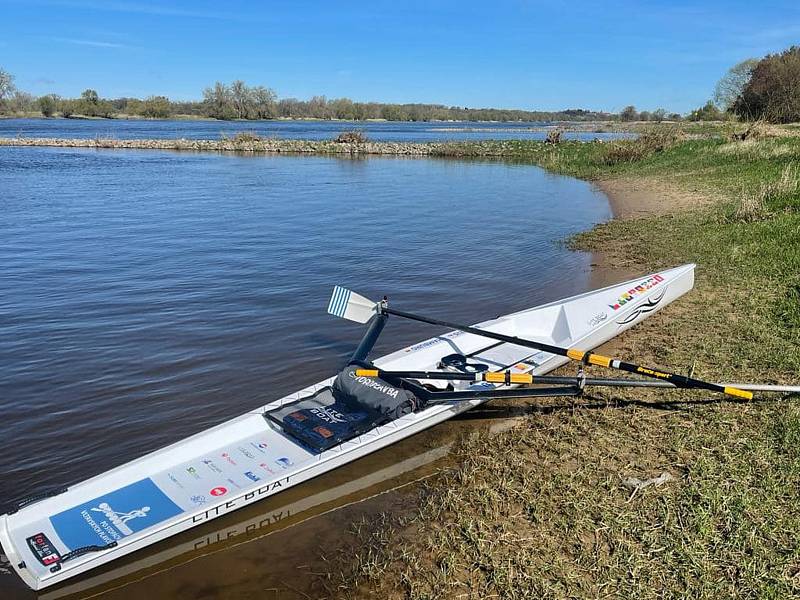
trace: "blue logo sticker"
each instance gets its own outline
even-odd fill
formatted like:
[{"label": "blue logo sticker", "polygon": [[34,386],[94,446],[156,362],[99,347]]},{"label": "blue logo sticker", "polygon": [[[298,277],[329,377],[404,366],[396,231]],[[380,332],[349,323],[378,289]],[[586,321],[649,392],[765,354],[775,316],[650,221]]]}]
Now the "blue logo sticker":
[{"label": "blue logo sticker", "polygon": [[287,469],[295,464],[288,458],[286,457],[281,457],[275,460],[275,462],[284,469]]},{"label": "blue logo sticker", "polygon": [[109,493],[105,495],[52,516],[50,521],[61,540],[71,549],[92,545],[104,545],[122,539],[181,513],[182,509],[171,500],[148,478]]},{"label": "blue logo sticker", "polygon": [[251,480],[255,482],[259,481],[261,479],[257,475],[250,471],[247,471],[243,474]]}]

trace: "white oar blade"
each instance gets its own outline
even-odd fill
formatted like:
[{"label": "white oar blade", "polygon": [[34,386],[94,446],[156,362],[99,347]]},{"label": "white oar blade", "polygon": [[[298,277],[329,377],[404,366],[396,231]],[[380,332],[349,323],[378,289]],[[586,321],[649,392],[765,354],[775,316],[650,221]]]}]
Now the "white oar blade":
[{"label": "white oar blade", "polygon": [[339,317],[361,323],[367,323],[377,312],[378,304],[360,295],[340,286],[335,286],[332,295],[328,308],[328,313]]}]

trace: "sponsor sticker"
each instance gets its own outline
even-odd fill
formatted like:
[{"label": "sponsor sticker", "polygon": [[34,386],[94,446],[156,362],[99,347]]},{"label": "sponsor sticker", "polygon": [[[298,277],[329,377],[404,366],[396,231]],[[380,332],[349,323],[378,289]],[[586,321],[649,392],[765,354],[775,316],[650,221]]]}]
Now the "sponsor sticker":
[{"label": "sponsor sticker", "polygon": [[226,487],[219,486],[212,489],[211,489],[209,493],[213,496],[218,497],[225,495],[228,491]]},{"label": "sponsor sticker", "polygon": [[194,477],[194,478],[199,480],[201,478],[195,467],[191,466],[185,469],[187,473],[188,473]]},{"label": "sponsor sticker", "polygon": [[266,443],[262,442],[260,443],[250,442],[251,446],[261,453],[264,454],[266,453],[267,446],[268,447]]},{"label": "sponsor sticker", "polygon": [[71,549],[94,545],[105,545],[118,541],[181,513],[182,509],[171,500],[148,478],[129,485],[76,506],[50,517],[50,521],[59,538]]},{"label": "sponsor sticker", "polygon": [[662,275],[657,274],[648,278],[635,287],[620,295],[618,299],[613,304],[609,304],[609,306],[612,310],[616,311],[635,298],[645,293],[665,280]]},{"label": "sponsor sticker", "polygon": [[191,500],[195,505],[200,506],[205,505],[208,501],[205,495],[193,495],[192,497],[191,495]]},{"label": "sponsor sticker", "polygon": [[275,461],[277,465],[284,469],[286,469],[290,468],[294,464],[289,458],[285,457],[281,457],[275,460]]},{"label": "sponsor sticker", "polygon": [[253,460],[255,459],[255,455],[245,448],[240,446],[239,448],[238,446],[238,451],[247,458]]},{"label": "sponsor sticker", "polygon": [[251,471],[247,471],[243,474],[250,480],[255,482],[260,481],[261,478],[259,477]]},{"label": "sponsor sticker", "polygon": [[231,457],[229,453],[225,452],[221,454],[222,458],[232,465],[237,465],[236,461]]},{"label": "sponsor sticker", "polygon": [[29,547],[37,559],[42,565],[47,566],[53,565],[61,560],[61,556],[52,543],[44,533],[38,533],[26,539]]},{"label": "sponsor sticker", "polygon": [[222,471],[212,460],[208,459],[205,459],[201,462],[205,465],[211,470],[217,473],[222,473]]}]

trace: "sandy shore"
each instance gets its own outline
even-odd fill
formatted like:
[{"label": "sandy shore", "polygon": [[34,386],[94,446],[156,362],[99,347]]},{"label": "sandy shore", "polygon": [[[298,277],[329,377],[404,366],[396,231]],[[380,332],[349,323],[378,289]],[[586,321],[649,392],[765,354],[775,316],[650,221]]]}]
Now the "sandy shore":
[{"label": "sandy shore", "polygon": [[[616,178],[597,181],[593,183],[607,196],[614,220],[627,220],[665,215],[694,209],[707,205],[709,201],[708,197],[697,190],[684,188],[655,177],[637,177],[633,178]],[[612,251],[606,252],[593,252],[591,284],[592,289],[598,288],[641,275],[640,269],[633,265],[636,261],[624,257]]]}]

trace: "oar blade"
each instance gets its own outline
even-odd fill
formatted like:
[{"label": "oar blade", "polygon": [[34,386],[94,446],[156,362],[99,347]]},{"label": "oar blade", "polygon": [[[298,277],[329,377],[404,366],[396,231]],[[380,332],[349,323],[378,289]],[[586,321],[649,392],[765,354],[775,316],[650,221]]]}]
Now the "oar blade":
[{"label": "oar blade", "polygon": [[327,312],[335,316],[360,323],[366,323],[378,312],[378,304],[346,288],[339,286],[335,286],[329,304]]}]

